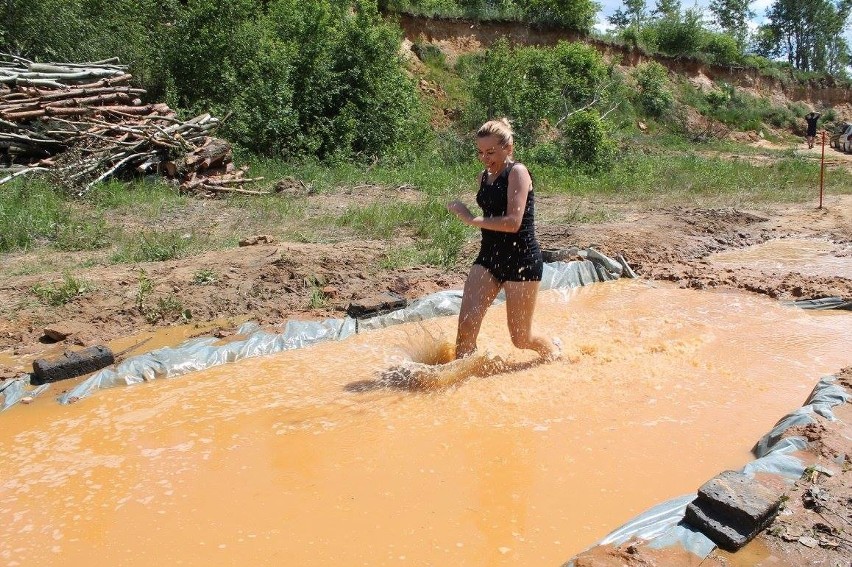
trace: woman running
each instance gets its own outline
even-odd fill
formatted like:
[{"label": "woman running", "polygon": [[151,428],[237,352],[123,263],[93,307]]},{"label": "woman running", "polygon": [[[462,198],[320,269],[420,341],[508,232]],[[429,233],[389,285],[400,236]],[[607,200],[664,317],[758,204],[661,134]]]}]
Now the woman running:
[{"label": "woman running", "polygon": [[504,118],[487,122],[479,128],[476,137],[479,159],[486,168],[478,177],[479,189],[475,200],[482,210],[482,216],[475,216],[463,202],[456,200],[448,204],[448,209],[464,223],[481,228],[481,248],[465,282],[456,341],[456,359],[465,357],[476,351],[477,337],[486,311],[502,288],[505,292],[508,328],[514,347],[533,350],[549,360],[559,356],[558,340],[550,341],[543,337],[532,333],[532,320],[543,269],[542,254],[535,235],[534,222],[534,195],[530,173],[524,165],[513,160],[513,133],[509,121]]}]

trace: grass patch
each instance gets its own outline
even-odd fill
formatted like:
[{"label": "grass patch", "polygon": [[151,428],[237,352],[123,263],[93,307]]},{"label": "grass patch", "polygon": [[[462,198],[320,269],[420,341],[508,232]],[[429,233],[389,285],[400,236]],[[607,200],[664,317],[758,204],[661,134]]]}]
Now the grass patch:
[{"label": "grass patch", "polygon": [[188,199],[177,192],[175,188],[162,181],[139,181],[121,182],[113,180],[95,185],[86,196],[86,201],[96,208],[102,210],[133,210],[137,212],[141,211],[149,214],[172,209],[180,205]]},{"label": "grass patch", "polygon": [[308,299],[308,306],[312,309],[319,309],[324,307],[328,304],[328,300],[322,288],[327,284],[327,281],[322,277],[314,275],[304,277],[304,283],[309,292]]},{"label": "grass patch", "polygon": [[612,220],[618,217],[619,214],[604,206],[595,207],[589,208],[588,203],[577,203],[565,209],[557,211],[553,218],[542,219],[542,223],[553,224],[590,224],[601,223]]},{"label": "grass patch", "polygon": [[0,189],[0,253],[20,249],[27,250],[33,247],[38,241],[51,239],[65,215],[64,199],[59,195],[42,179],[35,178],[10,182]]},{"label": "grass patch", "polygon": [[[388,252],[381,264],[386,269],[426,264],[444,267],[454,266],[463,244],[477,237],[477,230],[460,222],[446,211],[446,202],[459,197],[475,210],[476,176],[482,167],[473,158],[473,144],[468,158],[457,162],[434,159],[434,154],[397,166],[295,164],[257,158],[263,169],[252,174],[265,176],[271,185],[283,177],[293,177],[305,183],[306,193],[232,196],[216,201],[215,207],[206,207],[178,195],[170,186],[157,183],[120,184],[115,182],[98,185],[84,200],[64,196],[39,179],[15,180],[0,190],[0,252],[39,250],[37,264],[25,259],[14,267],[18,274],[70,270],[79,266],[80,257],[43,253],[51,250],[76,251],[106,249],[95,259],[86,254],[87,266],[99,263],[130,263],[172,260],[223,246],[223,240],[192,231],[203,223],[191,215],[216,214],[233,219],[233,227],[224,227],[235,235],[224,243],[232,247],[248,231],[272,234],[282,240],[313,242],[325,240],[337,242],[352,238],[409,240]],[[528,162],[538,194],[557,194],[658,206],[672,204],[727,206],[780,202],[804,202],[818,197],[819,162],[801,155],[792,147],[785,150],[762,150],[724,142],[695,145],[664,132],[662,136],[636,135],[625,143],[626,149],[606,172],[592,173]],[[613,218],[604,204],[598,208],[573,204],[560,211],[548,211],[547,223],[576,223],[601,222]],[[851,194],[852,177],[844,168],[826,170],[826,194]],[[106,218],[128,219],[128,226],[153,227],[141,233],[109,226],[100,213],[114,210]],[[176,307],[151,300],[145,304],[150,311],[172,316]],[[199,286],[216,282],[217,274],[199,269],[192,281]],[[58,290],[65,285],[39,291],[44,301],[76,295]],[[190,227],[183,230],[161,230],[176,220]],[[349,203],[342,212],[318,207]],[[369,186],[370,199],[358,194],[359,186]],[[189,208],[178,215],[167,212],[185,206]],[[715,151],[740,158],[706,155]]]},{"label": "grass patch", "polygon": [[115,231],[108,226],[105,220],[92,215],[84,216],[79,216],[75,216],[66,222],[57,226],[53,244],[55,248],[65,251],[80,251],[101,249],[110,246],[115,235]]},{"label": "grass patch", "polygon": [[60,306],[68,303],[91,290],[91,285],[83,280],[76,278],[70,274],[66,273],[61,284],[37,285],[32,288],[33,294],[46,304],[54,306]]},{"label": "grass patch", "polygon": [[[307,217],[305,202],[299,198],[293,198],[280,195],[254,196],[235,195],[227,200],[228,206],[236,209],[240,213],[230,227],[233,234],[227,244],[236,245],[241,235],[245,237],[244,231],[256,231],[283,234],[283,238],[297,239],[292,236],[305,230],[301,221]],[[313,234],[303,235],[309,241],[313,240]]]},{"label": "grass patch", "polygon": [[384,204],[377,203],[361,207],[354,207],[347,210],[337,221],[341,225],[353,229],[360,235],[370,238],[387,239],[404,230],[414,235],[417,242],[413,250],[409,250],[404,253],[391,253],[387,258],[387,262],[395,264],[402,262],[414,262],[442,266],[450,266],[455,262],[463,244],[476,230],[462,223],[446,211],[446,199],[430,198],[423,204],[398,203]]},{"label": "grass patch", "polygon": [[169,294],[155,299],[151,297],[155,286],[145,270],[140,269],[136,296],[136,307],[149,323],[155,323],[162,320],[174,320],[179,319],[185,323],[192,319],[191,311],[184,308],[179,298],[174,294]]},{"label": "grass patch", "polygon": [[425,213],[423,206],[406,203],[374,203],[364,206],[349,207],[337,220],[338,225],[353,229],[360,235],[370,238],[385,239],[392,237],[394,233],[404,228],[414,226],[417,222],[419,217]]},{"label": "grass patch", "polygon": [[175,231],[152,232],[142,233],[138,235],[130,235],[122,240],[117,251],[111,257],[112,263],[129,263],[163,261],[184,257],[192,250],[204,249],[204,244],[200,242],[191,234]]},{"label": "grass patch", "polygon": [[209,285],[218,282],[218,277],[215,271],[211,269],[207,268],[202,268],[194,273],[192,283],[196,285]]},{"label": "grass patch", "polygon": [[381,258],[379,264],[382,269],[388,270],[404,268],[420,265],[423,261],[423,255],[417,247],[413,246],[401,246],[393,248]]},{"label": "grass patch", "polygon": [[[611,170],[594,176],[552,168],[540,168],[538,172],[539,186],[548,191],[585,195],[602,195],[620,197],[626,200],[653,200],[658,203],[663,199],[673,203],[701,199],[728,203],[747,202],[796,202],[808,200],[818,191],[820,165],[812,160],[796,157],[775,158],[764,164],[752,163],[745,159],[725,159],[696,155],[645,155],[631,154],[619,160]],[[852,193],[852,177],[844,170],[832,171],[828,184],[837,188],[837,193]]]},{"label": "grass patch", "polygon": [[[288,163],[273,159],[256,157],[250,158],[252,176],[264,176],[270,187],[283,177],[291,177],[301,181],[310,188],[311,194],[336,193],[342,188],[349,188],[367,184],[384,186],[390,189],[404,186],[416,189],[430,195],[442,195],[464,187],[473,188],[475,177],[483,167],[475,160],[476,151],[473,139],[466,140],[467,160],[461,163],[436,161],[435,156],[427,155],[420,159],[393,166],[380,165],[374,166],[353,163],[323,164],[312,162]],[[245,201],[252,207],[266,199],[288,202],[287,198],[279,196],[263,197],[245,197]],[[289,199],[289,204],[280,206],[299,207],[298,200]]]},{"label": "grass patch", "polygon": [[14,181],[4,186],[0,194],[0,253],[15,250],[28,250],[38,246],[47,245],[62,251],[79,251],[103,249],[110,246],[113,241],[122,239],[121,230],[110,226],[102,217],[103,211],[112,210],[155,219],[163,212],[179,207],[187,199],[180,196],[170,187],[162,183],[121,183],[113,181],[95,186],[84,199],[68,196],[53,187],[44,179],[38,177]]}]

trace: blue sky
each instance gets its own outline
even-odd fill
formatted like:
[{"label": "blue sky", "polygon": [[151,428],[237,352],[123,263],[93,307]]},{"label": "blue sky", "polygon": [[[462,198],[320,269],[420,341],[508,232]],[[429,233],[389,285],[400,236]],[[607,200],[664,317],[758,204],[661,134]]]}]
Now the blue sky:
[{"label": "blue sky", "polygon": [[[618,8],[623,6],[623,0],[597,0],[602,9],[598,12],[598,22],[595,27],[602,31],[606,30],[608,26],[607,18],[615,12]],[[773,0],[756,0],[749,5],[751,9],[755,14],[753,21],[753,28],[763,22],[766,9],[771,5]],[[708,8],[709,0],[698,0],[693,3],[688,0],[682,0],[682,9],[690,8],[694,6],[704,9],[705,15],[708,18],[713,17]],[[656,4],[655,0],[646,0],[647,11],[650,12]]]}]

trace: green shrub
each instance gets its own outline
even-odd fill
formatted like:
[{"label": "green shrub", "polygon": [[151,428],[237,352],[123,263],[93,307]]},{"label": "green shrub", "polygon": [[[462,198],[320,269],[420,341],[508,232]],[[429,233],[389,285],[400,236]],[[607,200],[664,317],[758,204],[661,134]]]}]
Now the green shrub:
[{"label": "green shrub", "polygon": [[563,149],[558,143],[551,141],[534,144],[531,148],[526,150],[524,160],[537,164],[544,165],[557,166],[565,164],[565,157]]},{"label": "green shrub", "polygon": [[457,164],[468,163],[474,154],[473,140],[468,136],[457,131],[456,129],[451,128],[436,132],[435,137],[435,148],[437,156],[441,163],[450,164]]},{"label": "green shrub", "polygon": [[531,23],[549,26],[555,26],[585,33],[589,33],[593,27],[599,7],[593,0],[519,0],[525,19]]},{"label": "green shrub", "polygon": [[730,64],[737,63],[742,61],[742,50],[734,37],[724,33],[716,33],[705,30],[703,32],[703,40],[700,49],[703,53],[710,55],[715,63],[720,64]]},{"label": "green shrub", "polygon": [[617,39],[629,46],[635,49],[638,48],[643,40],[639,30],[634,26],[629,26],[620,31]]},{"label": "green shrub", "polygon": [[615,154],[616,147],[597,111],[591,110],[582,110],[571,115],[565,122],[561,129],[561,142],[569,162],[578,165],[582,169],[600,170],[609,166]]},{"label": "green shrub", "polygon": [[413,43],[411,48],[420,60],[427,64],[443,68],[447,67],[446,57],[442,50],[439,47],[432,43],[418,41]]},{"label": "green shrub", "polygon": [[[789,104],[789,109],[796,118],[802,118],[811,111],[809,107],[801,101],[796,101]],[[829,120],[823,116],[823,118],[825,120]]]},{"label": "green shrub", "polygon": [[633,74],[638,86],[635,96],[636,101],[646,114],[653,116],[661,116],[672,108],[674,101],[674,97],[668,86],[667,69],[657,62],[649,62],[636,67]]},{"label": "green shrub", "polygon": [[196,285],[206,285],[215,283],[218,281],[218,277],[215,271],[209,268],[203,268],[197,271],[196,271],[193,277],[192,283]]},{"label": "green shrub", "polygon": [[704,30],[702,26],[700,12],[693,9],[689,9],[682,13],[676,13],[665,17],[648,26],[653,32],[654,41],[653,46],[661,52],[669,55],[696,54],[701,51]]},{"label": "green shrub", "polygon": [[510,47],[506,39],[500,39],[481,57],[470,84],[472,101],[467,116],[467,126],[474,128],[487,119],[504,116],[512,120],[516,135],[516,142],[521,148],[537,143],[536,135],[544,121],[555,125],[572,110],[589,104],[596,100],[598,105],[603,106],[611,103],[612,76],[601,55],[593,48],[584,44],[561,42],[553,47]]}]

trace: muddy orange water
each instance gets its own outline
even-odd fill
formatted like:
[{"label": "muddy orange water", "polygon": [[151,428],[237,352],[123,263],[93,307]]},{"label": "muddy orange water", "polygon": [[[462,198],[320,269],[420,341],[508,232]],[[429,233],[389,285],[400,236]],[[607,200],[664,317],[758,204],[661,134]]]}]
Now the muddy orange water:
[{"label": "muddy orange water", "polygon": [[717,264],[735,266],[746,266],[765,272],[783,273],[796,272],[812,276],[839,276],[852,279],[852,249],[831,242],[827,240],[792,238],[771,240],[755,246],[721,252],[711,255],[710,260]]},{"label": "muddy orange water", "polygon": [[492,307],[483,327],[479,348],[509,361],[501,371],[426,391],[379,387],[377,373],[408,357],[422,359],[454,335],[454,317],[369,332],[346,340],[220,366],[205,372],[102,391],[68,407],[52,403],[17,406],[0,416],[0,557],[6,565],[286,565],[556,566],[654,504],[690,492],[722,470],[739,468],[751,459],[750,447],[784,415],[802,405],[818,378],[850,364],[851,315],[846,312],[796,310],[756,296],[690,291],[626,280],[560,292],[542,292],[535,328],[565,342],[564,359],[544,365],[510,346],[502,306]]}]

